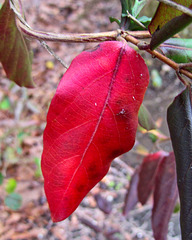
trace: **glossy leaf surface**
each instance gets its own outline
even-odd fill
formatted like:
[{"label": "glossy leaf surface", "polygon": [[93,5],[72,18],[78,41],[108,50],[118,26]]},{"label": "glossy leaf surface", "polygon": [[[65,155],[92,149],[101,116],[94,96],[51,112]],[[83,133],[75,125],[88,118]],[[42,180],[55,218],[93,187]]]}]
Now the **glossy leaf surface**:
[{"label": "glossy leaf surface", "polygon": [[18,84],[19,86],[32,87],[34,86],[32,79],[31,74],[32,54],[29,47],[29,41],[25,39],[17,28],[15,19],[15,15],[13,11],[10,7],[8,0],[5,1],[0,11],[0,60],[2,64],[8,78]]},{"label": "glossy leaf surface", "polygon": [[176,171],[176,167],[174,153],[170,153],[169,155],[164,157],[160,163],[159,166],[157,175],[155,180],[154,195],[154,203],[152,211],[152,227],[154,235],[154,238],[159,240],[163,240],[167,239],[168,225],[171,216],[173,212],[178,195],[177,184]]},{"label": "glossy leaf surface", "polygon": [[143,59],[131,48],[125,42],[103,42],[95,50],[83,52],[74,59],[70,67],[64,75],[58,87],[55,95],[51,103],[47,118],[47,124],[44,134],[44,149],[42,157],[42,170],[45,181],[45,190],[52,216],[53,221],[60,221],[68,217],[78,206],[87,193],[107,174],[111,161],[117,156],[130,150],[134,144],[136,131],[138,122],[138,112],[144,96],[149,80],[149,73]]},{"label": "glossy leaf surface", "polygon": [[169,106],[167,116],[168,124],[175,156],[176,160],[177,178],[180,200],[181,205],[180,206],[181,211],[180,212],[180,216],[181,222],[180,220],[182,235],[182,239],[192,239],[192,215],[191,211],[192,207],[192,170],[191,166],[192,162],[192,95],[191,88],[187,87],[183,92],[176,97],[171,105]]}]

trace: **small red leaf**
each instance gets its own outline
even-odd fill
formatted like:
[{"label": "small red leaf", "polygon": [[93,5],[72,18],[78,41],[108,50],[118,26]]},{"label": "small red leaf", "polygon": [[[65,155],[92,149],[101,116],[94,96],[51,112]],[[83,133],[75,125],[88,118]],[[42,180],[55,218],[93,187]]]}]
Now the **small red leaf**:
[{"label": "small red leaf", "polygon": [[142,164],[140,168],[139,180],[138,187],[138,198],[140,202],[144,205],[148,199],[151,193],[154,188],[155,183],[155,179],[158,172],[158,168],[160,163],[162,160],[167,154],[166,152],[160,151],[155,153],[147,155],[143,160]]},{"label": "small red leaf", "polygon": [[149,75],[148,70],[141,56],[124,42],[104,42],[98,46],[95,50],[83,52],[74,59],[70,67],[64,75],[58,87],[50,107],[47,118],[47,125],[44,134],[44,149],[42,157],[42,169],[45,181],[44,185],[52,216],[53,221],[60,221],[68,217],[78,206],[87,193],[107,174],[111,161],[117,156],[130,150],[134,144],[136,131],[138,122],[138,111],[143,99],[148,83]]},{"label": "small red leaf", "polygon": [[168,224],[176,202],[178,195],[177,185],[176,172],[176,167],[175,158],[173,153],[170,153],[168,156],[164,157],[159,166],[158,174],[157,175],[155,184],[154,199],[154,203],[152,213],[152,226],[154,234],[154,238],[160,240],[165,240],[167,235],[168,229]]},{"label": "small red leaf", "polygon": [[136,169],[131,179],[129,188],[126,194],[123,210],[123,213],[126,217],[130,211],[135,207],[138,202],[138,193],[137,188],[138,190],[139,174],[139,168],[136,168]]},{"label": "small red leaf", "polygon": [[109,214],[112,210],[112,202],[109,201],[103,197],[99,194],[97,194],[94,196],[97,203],[98,208],[106,214]]}]

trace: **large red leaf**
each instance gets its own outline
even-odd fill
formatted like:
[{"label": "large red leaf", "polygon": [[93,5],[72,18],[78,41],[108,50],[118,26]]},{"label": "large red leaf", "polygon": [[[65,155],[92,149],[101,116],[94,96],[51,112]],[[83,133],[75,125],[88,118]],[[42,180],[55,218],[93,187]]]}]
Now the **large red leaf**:
[{"label": "large red leaf", "polygon": [[44,149],[42,157],[42,169],[45,181],[44,186],[51,212],[53,221],[60,221],[68,217],[78,206],[87,193],[105,176],[110,166],[111,161],[117,156],[130,150],[134,144],[136,131],[138,122],[138,111],[148,84],[149,75],[148,70],[141,56],[131,48],[124,42],[104,42],[98,46],[95,50],[83,52],[74,59],[70,67],[64,75],[59,85],[55,95],[51,103],[47,118],[47,125],[44,134]]}]

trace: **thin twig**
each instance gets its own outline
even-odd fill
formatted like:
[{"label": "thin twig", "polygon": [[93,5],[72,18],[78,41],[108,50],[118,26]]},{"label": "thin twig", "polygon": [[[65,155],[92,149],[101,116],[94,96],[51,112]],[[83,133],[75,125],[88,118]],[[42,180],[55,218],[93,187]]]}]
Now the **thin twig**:
[{"label": "thin twig", "polygon": [[[98,42],[116,40],[119,35],[128,41],[141,48],[141,42],[137,38],[141,39],[143,38],[147,38],[151,37],[148,31],[123,31],[121,30],[105,32],[97,33],[85,33],[79,34],[81,33],[73,34],[60,34],[50,33],[39,31],[33,30],[25,21],[22,17],[17,11],[18,10],[14,9],[16,15],[19,19],[19,29],[28,37],[39,40],[41,42],[45,40],[47,41],[60,42],[81,42],[79,43],[88,42]],[[162,54],[157,51],[153,51],[149,49],[147,45],[145,46],[144,44],[144,50],[145,50],[153,56],[157,58],[163,62],[167,64],[172,68],[177,71],[180,70],[180,72],[191,79],[192,79],[192,73],[184,69],[180,69],[178,64],[168,58]],[[55,55],[52,51],[51,54]],[[59,60],[60,58],[55,57]],[[48,46],[48,50],[50,49]]]},{"label": "thin twig", "polygon": [[[179,70],[179,72],[188,77],[191,79],[192,79],[192,73],[186,70],[182,69],[180,69],[179,64],[178,64],[165,56],[157,51],[156,50],[144,49],[153,56],[157,58],[168,65],[172,68],[177,71]],[[140,41],[132,36],[128,34],[125,33],[125,34],[124,38],[128,41],[132,43],[137,46],[140,44]]]},{"label": "thin twig", "polygon": [[[14,0],[13,3],[11,0],[10,2],[10,6],[12,10],[13,10],[16,15],[18,19],[17,25],[18,23],[19,27],[21,23],[22,24],[28,28],[28,29],[32,29],[24,19],[22,15],[19,13],[14,4]],[[47,51],[54,57],[62,64],[63,67],[67,69],[68,68],[61,58],[55,54],[55,53],[46,43],[46,42],[40,39],[38,39],[36,38]],[[20,4],[20,1],[19,2]]]},{"label": "thin twig", "polygon": [[192,10],[191,10],[188,8],[180,4],[174,2],[170,0],[156,0],[158,1],[166,4],[167,5],[168,5],[186,14],[192,17]]},{"label": "thin twig", "polygon": [[57,42],[83,43],[88,42],[100,42],[105,41],[116,40],[118,33],[117,31],[103,32],[99,33],[95,33],[69,34],[58,34],[46,32],[38,31],[31,29],[30,29],[22,23],[20,21],[19,27],[22,32],[28,37],[35,39],[48,41]]},{"label": "thin twig", "polygon": [[127,9],[127,17],[134,21],[136,23],[144,29],[146,30],[147,28],[138,20],[129,13]]}]

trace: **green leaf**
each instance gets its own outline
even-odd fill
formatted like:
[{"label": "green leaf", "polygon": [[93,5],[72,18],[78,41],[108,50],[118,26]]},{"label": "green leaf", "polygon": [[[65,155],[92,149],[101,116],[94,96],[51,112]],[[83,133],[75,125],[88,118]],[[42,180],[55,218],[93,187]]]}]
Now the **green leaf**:
[{"label": "green leaf", "polygon": [[[153,18],[149,26],[149,30],[152,35],[152,37],[150,45],[151,50],[155,49],[157,46],[177,33],[183,29],[187,26],[192,22],[192,17],[182,13],[182,12],[171,7],[163,3],[160,3],[154,17]],[[174,2],[181,4],[186,7],[192,8],[192,1],[190,0],[175,0]]]},{"label": "green leaf", "polygon": [[153,143],[155,143],[158,139],[158,138],[155,134],[151,133],[148,134],[148,135],[150,139],[152,142]]},{"label": "green leaf", "polygon": [[151,115],[145,106],[142,104],[139,110],[138,118],[140,126],[141,126],[145,129],[149,131],[150,130],[155,129],[156,127]]},{"label": "green leaf", "polygon": [[15,179],[14,178],[10,178],[7,182],[5,188],[5,189],[7,193],[11,193],[14,192],[15,188],[16,190],[17,183]]},{"label": "green leaf", "polygon": [[133,17],[137,18],[140,12],[146,4],[147,2],[147,0],[135,0],[134,5],[132,9],[132,13]]},{"label": "green leaf", "polygon": [[177,63],[188,63],[192,62],[192,39],[191,39],[172,38],[166,41],[162,44],[161,43],[160,48],[164,55],[171,59]]},{"label": "green leaf", "polygon": [[127,14],[127,10],[131,15],[132,13],[132,8],[133,10],[134,2],[136,0],[120,0],[121,2],[122,10],[122,14]]},{"label": "green leaf", "polygon": [[[143,30],[143,28],[137,23],[132,20],[131,19],[129,30],[134,31]],[[151,18],[145,17],[147,16],[143,16],[137,19],[137,20],[141,23],[147,28],[150,22],[151,22]]]},{"label": "green leaf", "polygon": [[109,17],[109,19],[111,23],[116,22],[119,26],[121,22],[120,20],[113,17]]},{"label": "green leaf", "polygon": [[158,88],[160,88],[162,85],[162,79],[159,73],[156,69],[154,69],[151,71],[151,75],[152,83],[153,87]]},{"label": "green leaf", "polygon": [[[167,23],[174,18],[183,14],[182,12],[173,8],[169,6],[164,3],[160,3],[152,20],[150,25],[149,26],[149,30],[151,34],[152,34],[156,31],[160,29]],[[192,1],[190,0],[174,0],[174,2],[182,5],[186,7],[189,7],[192,3]]]},{"label": "green leaf", "polygon": [[0,109],[3,110],[9,110],[11,106],[9,98],[6,96],[5,96],[0,103]]},{"label": "green leaf", "polygon": [[4,184],[3,183],[4,178],[1,172],[0,173],[0,185]]},{"label": "green leaf", "polygon": [[35,177],[39,177],[42,176],[41,165],[41,159],[37,157],[35,157],[34,160],[35,163],[37,168],[36,169],[35,173]]},{"label": "green leaf", "polygon": [[186,87],[186,89],[174,99],[173,103],[168,107],[167,117],[170,134],[175,156],[176,159],[177,177],[178,186],[180,198],[180,210],[181,208],[180,216],[180,220],[182,236],[182,239],[192,239],[192,211],[191,213],[192,205],[192,164],[191,166],[192,160],[192,100],[191,95],[192,97],[192,91],[191,87]]},{"label": "green leaf", "polygon": [[5,201],[5,205],[9,207],[10,209],[14,210],[18,210],[21,206],[22,202],[22,198],[20,194],[14,192],[12,193],[7,196],[6,197],[4,201]]},{"label": "green leaf", "polygon": [[127,10],[131,15],[132,13],[132,11],[134,0],[121,0],[121,5],[122,9],[121,20],[120,28],[123,30],[128,30],[130,26],[130,20],[127,16]]},{"label": "green leaf", "polygon": [[32,53],[29,47],[29,41],[26,39],[24,37],[17,28],[16,24],[15,15],[13,11],[10,7],[9,0],[5,0],[4,4],[0,11],[0,60],[6,73],[8,78],[18,84],[19,86],[32,87],[34,86],[31,75]]}]

